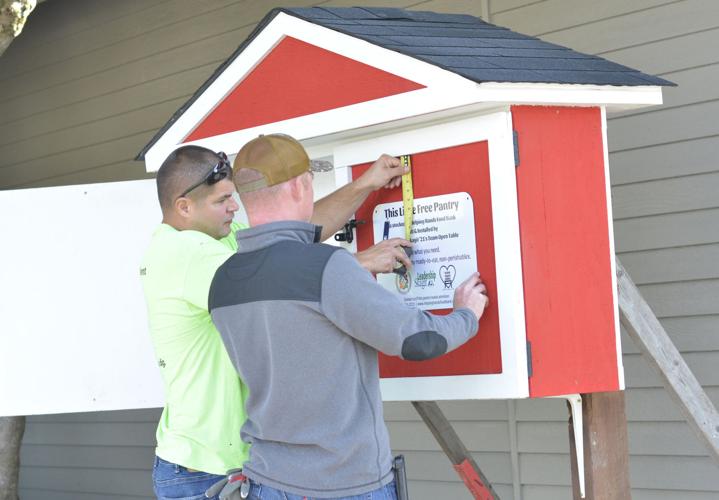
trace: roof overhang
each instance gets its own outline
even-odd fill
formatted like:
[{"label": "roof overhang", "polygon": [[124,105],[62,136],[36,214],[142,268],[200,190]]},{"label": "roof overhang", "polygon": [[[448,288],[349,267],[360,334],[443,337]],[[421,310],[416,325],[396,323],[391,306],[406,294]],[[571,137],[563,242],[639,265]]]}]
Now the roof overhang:
[{"label": "roof overhang", "polygon": [[[325,138],[328,142],[339,136],[348,137],[364,134],[380,125],[384,129],[389,123],[401,128],[405,123],[449,118],[511,105],[604,106],[611,112],[662,104],[662,95],[660,86],[608,86],[569,84],[476,82],[434,65],[299,18],[284,12],[278,12],[257,29],[250,38],[164,127],[137,157],[145,159],[147,172],[156,171],[169,153],[182,144],[196,144],[232,155],[249,140],[260,134],[282,132],[319,146]],[[261,124],[195,140],[186,139],[264,60],[287,36],[418,84],[417,89],[309,114]],[[305,71],[313,71],[312,64],[308,60]]]}]

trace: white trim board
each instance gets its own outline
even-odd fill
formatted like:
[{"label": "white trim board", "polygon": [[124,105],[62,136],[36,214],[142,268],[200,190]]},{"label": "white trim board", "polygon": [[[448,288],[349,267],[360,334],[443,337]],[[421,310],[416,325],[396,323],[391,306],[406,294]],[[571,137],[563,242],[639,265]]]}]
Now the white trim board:
[{"label": "white trim board", "polygon": [[279,13],[228,66],[150,148],[145,155],[147,172],[156,171],[164,159],[261,61],[286,35],[292,37],[424,85],[423,89],[228,133],[187,143],[200,145],[231,154],[236,153],[244,143],[260,134],[279,132],[290,134],[300,140],[316,138],[341,132],[467,106],[480,105],[490,106],[516,104],[541,105],[586,106],[606,105],[613,111],[662,104],[661,86],[638,87],[487,82],[479,84],[439,67],[284,13]]},{"label": "white trim board", "polygon": [[609,255],[611,271],[611,281],[613,300],[613,307],[617,362],[618,380],[619,390],[625,390],[625,381],[621,343],[621,335],[619,313],[618,290],[615,246],[613,224],[613,212],[611,192],[610,170],[609,166],[607,132],[607,112],[605,107],[601,107],[601,117],[602,139],[604,171],[606,195],[609,238]]}]

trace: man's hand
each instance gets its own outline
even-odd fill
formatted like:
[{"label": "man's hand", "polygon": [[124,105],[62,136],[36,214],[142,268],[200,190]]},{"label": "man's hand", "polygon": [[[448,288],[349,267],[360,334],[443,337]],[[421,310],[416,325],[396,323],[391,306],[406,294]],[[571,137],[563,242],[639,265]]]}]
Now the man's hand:
[{"label": "man's hand", "polygon": [[323,227],[321,239],[325,240],[341,228],[366,199],[370,193],[382,187],[393,188],[401,185],[401,176],[410,170],[402,166],[400,160],[391,156],[383,154],[364,174],[350,184],[346,185],[315,203],[314,210],[311,222]]},{"label": "man's hand", "polygon": [[367,189],[373,191],[383,187],[387,189],[395,188],[401,184],[401,176],[409,171],[409,168],[403,166],[399,159],[385,154],[383,154],[376,160],[364,174],[357,179],[357,182]]},{"label": "man's hand", "polygon": [[468,308],[474,312],[478,320],[480,319],[489,302],[486,287],[483,283],[478,272],[475,272],[456,289],[454,294],[453,305],[455,309],[463,307]]},{"label": "man's hand", "polygon": [[356,253],[356,258],[363,267],[374,274],[392,272],[397,261],[405,265],[408,269],[411,268],[411,262],[402,247],[411,247],[413,243],[401,238],[393,238],[382,241],[364,251]]}]

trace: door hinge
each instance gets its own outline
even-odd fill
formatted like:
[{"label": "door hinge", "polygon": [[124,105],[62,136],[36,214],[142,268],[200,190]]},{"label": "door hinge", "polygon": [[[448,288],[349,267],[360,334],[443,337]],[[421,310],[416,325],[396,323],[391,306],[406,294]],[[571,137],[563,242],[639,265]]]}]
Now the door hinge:
[{"label": "door hinge", "polygon": [[344,225],[342,231],[338,232],[334,236],[335,241],[342,242],[352,243],[354,240],[354,235],[353,231],[359,224],[363,224],[366,222],[362,220],[351,219],[348,223]]},{"label": "door hinge", "polygon": [[518,132],[515,130],[513,130],[513,141],[514,155],[514,159],[515,167],[518,167],[520,162],[519,152],[518,137]]},{"label": "door hinge", "polygon": [[532,354],[531,342],[530,341],[526,341],[527,367],[528,377],[532,377],[533,375]]}]

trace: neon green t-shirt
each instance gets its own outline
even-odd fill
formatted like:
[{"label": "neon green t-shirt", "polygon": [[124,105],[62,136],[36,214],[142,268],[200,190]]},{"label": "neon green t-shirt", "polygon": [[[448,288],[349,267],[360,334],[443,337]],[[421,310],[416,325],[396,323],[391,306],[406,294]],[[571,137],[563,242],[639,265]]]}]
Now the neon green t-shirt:
[{"label": "neon green t-shirt", "polygon": [[201,232],[189,230],[181,231],[162,223],[154,233],[142,264],[140,274],[147,304],[151,338],[164,383],[166,402],[156,433],[157,443],[156,454],[163,459],[192,469],[215,474],[225,474],[227,470],[240,467],[247,458],[249,447],[240,440],[240,429],[246,418],[243,404],[248,391],[237,375],[208,311],[209,288],[217,268],[237,250],[235,234],[242,226],[233,222],[232,231],[227,237],[217,240]]}]

